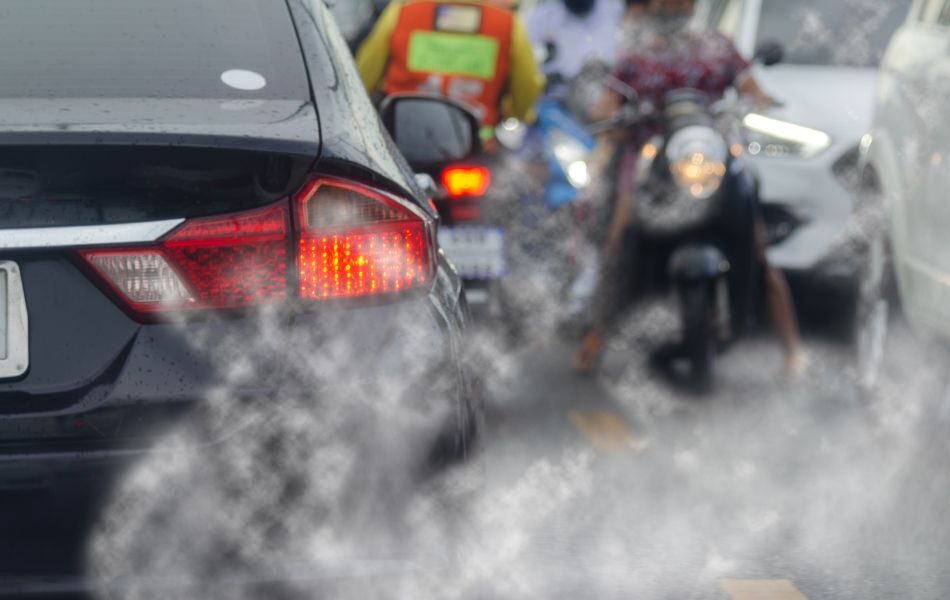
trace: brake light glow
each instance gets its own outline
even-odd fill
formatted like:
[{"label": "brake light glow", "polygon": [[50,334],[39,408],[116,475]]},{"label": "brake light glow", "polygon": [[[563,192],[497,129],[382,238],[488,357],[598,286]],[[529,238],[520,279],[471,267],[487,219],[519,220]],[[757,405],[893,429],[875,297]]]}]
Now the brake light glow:
[{"label": "brake light glow", "polygon": [[484,167],[451,167],[445,169],[442,174],[442,183],[449,197],[456,198],[469,196],[480,197],[486,193],[491,183],[491,174],[489,169]]},{"label": "brake light glow", "polygon": [[296,198],[298,220],[300,224],[298,252],[299,295],[304,300],[326,300],[384,295],[420,288],[430,281],[434,262],[432,251],[430,223],[420,211],[383,192],[351,182],[334,179],[315,179]]},{"label": "brake light glow", "polygon": [[379,296],[424,288],[431,280],[435,265],[433,223],[421,209],[388,193],[352,181],[323,177],[311,179],[296,197],[263,208],[234,214],[189,220],[159,242],[142,246],[81,249],[80,254],[136,318],[147,319],[153,314],[218,309],[233,309],[287,302],[297,287],[297,300],[312,301]]}]

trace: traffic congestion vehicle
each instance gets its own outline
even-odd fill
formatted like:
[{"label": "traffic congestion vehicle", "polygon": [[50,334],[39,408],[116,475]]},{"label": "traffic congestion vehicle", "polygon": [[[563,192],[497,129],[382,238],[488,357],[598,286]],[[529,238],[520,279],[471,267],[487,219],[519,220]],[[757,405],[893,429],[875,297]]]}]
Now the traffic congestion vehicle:
[{"label": "traffic congestion vehicle", "polygon": [[944,101],[950,93],[950,3],[946,0],[918,0],[914,4],[906,21],[895,34],[882,63],[881,77],[877,90],[874,123],[866,143],[866,160],[882,187],[889,217],[884,242],[889,242],[900,301],[904,314],[918,331],[950,338],[950,244],[947,239],[950,211],[947,205],[947,191],[950,187],[950,118],[946,113]]},{"label": "traffic congestion vehicle", "polygon": [[[438,215],[365,93],[345,43],[322,0],[205,0],[173,0],[145,4],[114,0],[80,4],[36,0],[8,4],[0,21],[0,273],[0,490],[53,490],[62,481],[108,478],[157,448],[165,433],[192,418],[212,392],[226,389],[229,403],[279,406],[285,394],[308,394],[317,406],[356,402],[354,389],[367,389],[413,416],[414,428],[402,434],[430,449],[418,461],[465,458],[470,452],[480,409],[477,381],[462,358],[466,314],[460,279],[439,250],[436,233]],[[404,143],[403,115],[426,113],[425,130],[443,141],[450,158],[463,159],[477,146],[477,121],[457,106],[441,99],[408,97],[388,108],[396,139]],[[244,423],[224,422],[201,441],[210,453],[218,443],[240,443]],[[0,564],[0,576],[14,567]]]},{"label": "traffic congestion vehicle", "polygon": [[571,251],[576,244],[573,234],[573,210],[571,205],[589,184],[588,158],[594,147],[594,139],[559,100],[549,98],[539,101],[536,122],[528,126],[510,118],[497,127],[492,151],[472,160],[433,165],[427,171],[440,185],[435,201],[442,220],[439,234],[444,250],[465,281],[468,300],[473,307],[483,305],[486,313],[496,319],[519,321],[520,304],[530,303],[529,281],[543,270],[552,285],[539,284],[544,290],[535,290],[553,301],[562,298],[558,286],[570,278],[572,260]]},{"label": "traffic congestion vehicle", "polygon": [[635,168],[619,170],[617,186],[630,179],[637,199],[630,233],[626,236],[616,277],[622,278],[620,294],[634,300],[656,294],[673,296],[679,308],[681,339],[657,350],[656,357],[677,374],[679,363],[686,362],[688,382],[701,392],[709,389],[714,381],[714,367],[718,354],[731,342],[744,335],[758,314],[761,272],[756,259],[754,227],[758,188],[743,154],[732,151],[738,138],[728,124],[736,119],[734,114],[743,112],[741,104],[724,99],[713,104],[706,93],[692,89],[679,89],[666,93],[660,110],[640,101],[632,90],[627,94],[625,108],[611,120],[593,126],[595,130],[649,127],[661,132],[644,143]]},{"label": "traffic congestion vehicle", "polygon": [[698,16],[702,23],[727,35],[747,58],[769,45],[781,50],[781,62],[768,68],[753,65],[754,75],[766,92],[778,100],[779,106],[746,116],[744,123],[747,153],[760,181],[762,202],[770,244],[770,262],[785,271],[797,292],[796,301],[804,310],[829,314],[834,306],[851,309],[861,302],[859,288],[866,265],[865,241],[856,222],[862,219],[863,202],[875,193],[869,183],[855,176],[861,138],[870,130],[877,67],[889,38],[906,15],[910,0],[853,3],[839,0],[812,0],[797,2],[782,0],[707,0]]}]

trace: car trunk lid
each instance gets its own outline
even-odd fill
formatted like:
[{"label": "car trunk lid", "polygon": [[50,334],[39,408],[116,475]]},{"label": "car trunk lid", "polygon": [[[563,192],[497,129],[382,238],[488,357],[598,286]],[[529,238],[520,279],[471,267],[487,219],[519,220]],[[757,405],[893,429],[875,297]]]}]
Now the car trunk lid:
[{"label": "car trunk lid", "polygon": [[0,98],[0,146],[39,145],[67,145],[71,146],[110,145],[188,147],[247,150],[298,155],[315,159],[319,151],[320,138],[316,109],[309,100],[121,98],[100,99],[82,98]]}]

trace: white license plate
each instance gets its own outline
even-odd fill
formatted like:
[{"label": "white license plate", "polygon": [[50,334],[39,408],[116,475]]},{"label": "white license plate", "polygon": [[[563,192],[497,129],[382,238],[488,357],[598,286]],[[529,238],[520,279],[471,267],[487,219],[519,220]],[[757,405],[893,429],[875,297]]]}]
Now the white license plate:
[{"label": "white license plate", "polygon": [[0,379],[14,378],[23,375],[29,367],[28,327],[27,313],[20,271],[15,263],[7,261],[0,261]]},{"label": "white license plate", "polygon": [[442,227],[439,232],[439,243],[448,258],[454,265],[462,278],[469,279],[496,279],[504,276],[507,268],[504,231],[498,228],[470,226]]}]

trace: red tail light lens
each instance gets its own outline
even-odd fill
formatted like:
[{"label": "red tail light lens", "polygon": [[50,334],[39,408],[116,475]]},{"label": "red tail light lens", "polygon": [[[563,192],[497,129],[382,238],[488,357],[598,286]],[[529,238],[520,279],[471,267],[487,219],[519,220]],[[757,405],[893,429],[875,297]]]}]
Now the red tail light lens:
[{"label": "red tail light lens", "polygon": [[326,300],[384,295],[422,288],[430,282],[433,264],[431,223],[418,209],[383,192],[352,182],[334,179],[315,179],[298,196],[295,203],[299,225],[298,259],[299,297],[308,300]]},{"label": "red tail light lens", "polygon": [[446,191],[451,198],[456,198],[469,196],[480,197],[486,193],[491,183],[491,175],[490,170],[484,167],[451,167],[444,170],[442,174],[442,182]]},{"label": "red tail light lens", "polygon": [[[115,294],[138,317],[145,318],[156,313],[218,309],[235,309],[287,301],[295,284],[302,300],[325,300],[386,295],[423,288],[431,281],[434,265],[432,221],[418,208],[382,191],[353,182],[328,178],[315,178],[294,199],[296,231],[291,227],[291,203],[286,200],[264,208],[230,215],[190,220],[158,243],[139,247],[86,249],[79,252]],[[291,250],[296,243],[296,274]]]},{"label": "red tail light lens", "polygon": [[133,248],[84,250],[80,253],[98,273],[125,301],[134,312],[153,313],[172,310],[224,309],[284,301],[288,294],[288,249],[290,237],[289,210],[285,201],[265,208],[232,215],[191,220],[155,246]]},{"label": "red tail light lens", "polygon": [[286,300],[288,292],[288,250],[290,234],[289,213],[286,203],[282,202],[269,208],[237,215],[192,220],[188,222],[163,243],[162,247],[184,276],[195,294],[198,305],[217,308],[234,308]]}]

